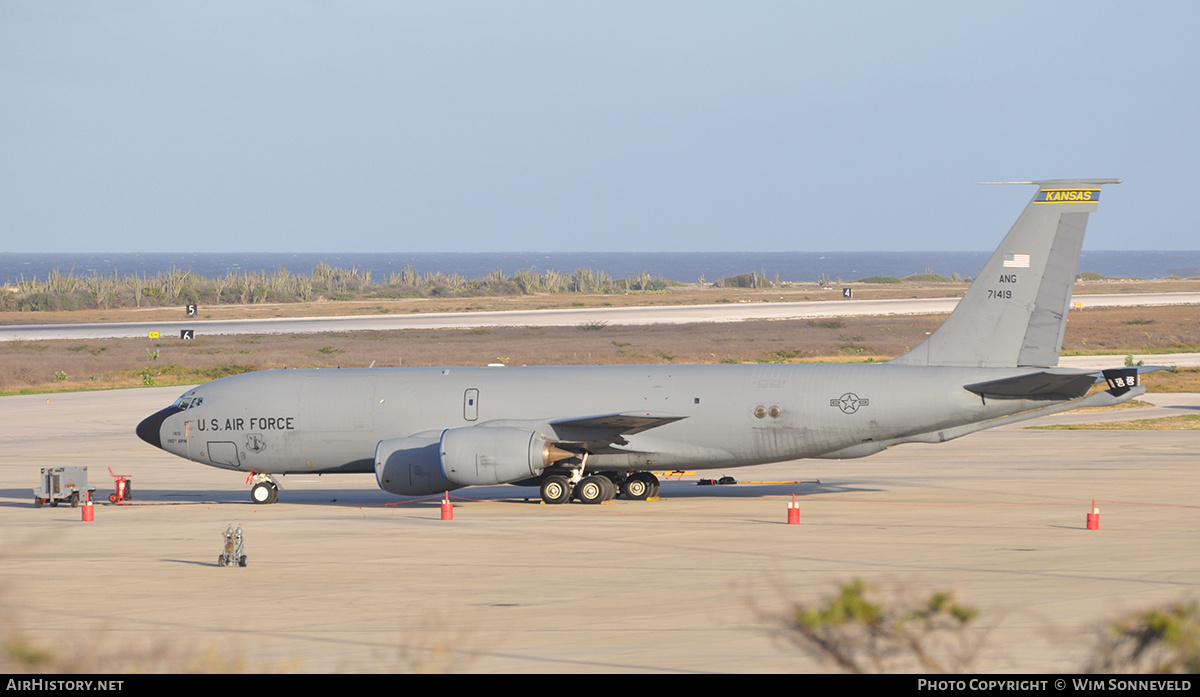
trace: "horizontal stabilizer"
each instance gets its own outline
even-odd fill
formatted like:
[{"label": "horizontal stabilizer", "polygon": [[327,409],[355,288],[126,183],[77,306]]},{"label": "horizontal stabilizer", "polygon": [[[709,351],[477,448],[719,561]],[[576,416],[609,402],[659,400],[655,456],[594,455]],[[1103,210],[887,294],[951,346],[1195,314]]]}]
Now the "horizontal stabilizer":
[{"label": "horizontal stabilizer", "polygon": [[1118,395],[1140,385],[1140,374],[1168,369],[1164,366],[1148,366],[1142,365],[1107,369],[1100,371],[1082,372],[1065,369],[1052,369],[989,381],[964,385],[964,389],[983,396],[998,399],[1040,399],[1063,400],[1076,399],[1086,394],[1095,383],[1107,382],[1110,391]]},{"label": "horizontal stabilizer", "polygon": [[1085,395],[1100,378],[1095,372],[1087,372],[1048,370],[967,385],[963,388],[984,397],[999,399],[1036,399],[1059,400],[1076,399]]}]

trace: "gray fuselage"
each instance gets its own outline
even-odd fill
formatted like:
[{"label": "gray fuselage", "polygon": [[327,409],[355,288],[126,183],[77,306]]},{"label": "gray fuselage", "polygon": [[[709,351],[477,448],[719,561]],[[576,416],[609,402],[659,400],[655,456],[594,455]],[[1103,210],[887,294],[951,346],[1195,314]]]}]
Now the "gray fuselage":
[{"label": "gray fuselage", "polygon": [[[627,442],[590,455],[589,468],[623,471],[684,467],[700,469],[743,466],[818,456],[856,457],[880,450],[885,442],[973,423],[1046,405],[1046,400],[987,400],[962,388],[964,384],[1020,374],[1022,369],[935,368],[884,364],[818,365],[733,365],[272,370],[224,378],[188,391],[180,401],[196,403],[166,416],[161,425],[161,448],[179,456],[216,467],[272,474],[307,472],[371,472],[376,445],[383,440],[498,422],[548,423],[552,418],[621,412],[668,413],[683,419],[626,437]],[[541,434],[554,441],[554,435],[544,426]]]}]

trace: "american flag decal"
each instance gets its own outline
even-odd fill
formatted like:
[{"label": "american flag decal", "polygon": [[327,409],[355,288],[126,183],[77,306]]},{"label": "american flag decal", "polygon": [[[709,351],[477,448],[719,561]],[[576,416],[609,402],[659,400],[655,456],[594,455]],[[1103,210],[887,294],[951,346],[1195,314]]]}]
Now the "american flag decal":
[{"label": "american flag decal", "polygon": [[1003,267],[1006,268],[1030,268],[1030,254],[1007,254],[1004,256]]}]

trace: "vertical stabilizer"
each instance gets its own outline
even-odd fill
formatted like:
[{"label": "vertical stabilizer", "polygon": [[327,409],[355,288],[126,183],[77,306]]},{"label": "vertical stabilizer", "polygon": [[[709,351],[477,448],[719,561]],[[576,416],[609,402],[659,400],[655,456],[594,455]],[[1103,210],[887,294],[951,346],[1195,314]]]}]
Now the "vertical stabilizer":
[{"label": "vertical stabilizer", "polygon": [[925,342],[892,362],[900,364],[981,367],[1057,366],[1088,215],[1096,209],[1103,184],[1117,184],[1119,179],[1082,179],[1007,183],[1036,184],[1039,189],[948,319]]}]

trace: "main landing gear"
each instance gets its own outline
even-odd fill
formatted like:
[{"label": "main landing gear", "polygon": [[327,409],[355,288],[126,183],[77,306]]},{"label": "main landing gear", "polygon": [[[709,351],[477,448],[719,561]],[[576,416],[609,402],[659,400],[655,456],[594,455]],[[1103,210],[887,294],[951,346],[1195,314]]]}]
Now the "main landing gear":
[{"label": "main landing gear", "polygon": [[584,477],[577,469],[569,474],[552,474],[542,480],[540,491],[543,502],[549,504],[559,504],[566,503],[573,497],[585,504],[599,504],[615,498],[620,495],[632,500],[644,500],[659,495],[659,480],[650,472],[637,472],[624,476],[620,473],[608,472],[594,474]]},{"label": "main landing gear", "polygon": [[249,478],[254,482],[250,492],[252,501],[257,504],[271,504],[277,502],[279,497],[279,489],[278,485],[270,475],[255,473]]},{"label": "main landing gear", "polygon": [[570,482],[566,476],[560,475],[551,475],[542,480],[540,490],[540,494],[544,503],[551,504],[559,504],[566,503],[570,498],[572,487]]}]

